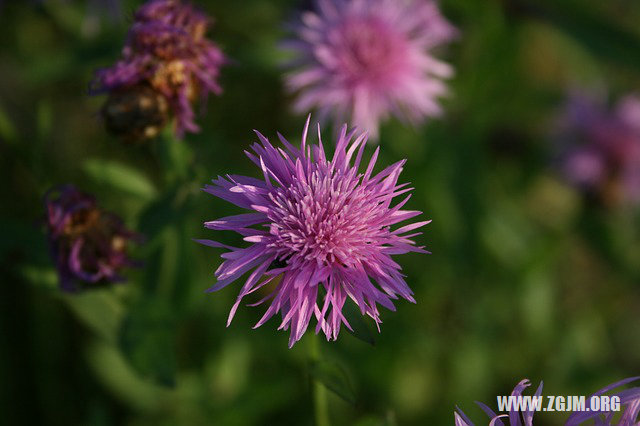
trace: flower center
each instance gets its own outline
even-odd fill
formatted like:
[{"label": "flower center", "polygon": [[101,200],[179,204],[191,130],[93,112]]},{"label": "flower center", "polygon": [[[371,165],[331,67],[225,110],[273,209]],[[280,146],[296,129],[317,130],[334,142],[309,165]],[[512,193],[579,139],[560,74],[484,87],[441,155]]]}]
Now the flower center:
[{"label": "flower center", "polygon": [[269,245],[278,255],[280,259],[286,259],[290,262],[294,261],[313,262],[326,265],[333,264],[351,265],[364,253],[360,251],[370,244],[377,230],[371,228],[368,219],[377,213],[377,204],[368,202],[367,191],[358,185],[359,181],[358,177],[338,176],[315,171],[307,182],[298,181],[287,188],[279,188],[270,194],[273,205],[270,215],[271,224],[270,231],[272,237]]},{"label": "flower center", "polygon": [[349,20],[336,30],[336,34],[329,39],[334,41],[337,54],[338,66],[349,82],[355,84],[366,82],[380,84],[390,80],[394,80],[397,73],[406,60],[406,42],[388,25],[376,18],[369,17]]}]

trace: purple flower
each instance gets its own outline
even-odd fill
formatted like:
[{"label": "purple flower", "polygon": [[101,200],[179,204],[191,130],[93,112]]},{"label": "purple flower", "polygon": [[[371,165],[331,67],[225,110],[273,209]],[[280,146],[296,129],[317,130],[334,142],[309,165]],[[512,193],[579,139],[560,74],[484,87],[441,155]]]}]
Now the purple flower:
[{"label": "purple flower", "polygon": [[[503,426],[504,424],[501,419],[508,417],[510,426],[533,426],[533,420],[534,410],[520,411],[511,410],[508,414],[498,415],[489,407],[484,403],[476,401],[476,402],[489,417],[491,419],[489,425],[492,426]],[[454,412],[454,420],[456,426],[472,426],[474,425],[464,413],[458,407],[456,412]],[[531,385],[528,379],[522,379],[512,391],[511,396],[517,398],[522,396],[524,390]],[[542,391],[543,383],[541,382],[535,394],[532,398],[540,398]]]},{"label": "purple flower", "polygon": [[191,103],[198,98],[204,102],[209,92],[220,94],[222,90],[218,82],[220,67],[225,61],[224,55],[216,45],[205,37],[207,31],[211,24],[209,18],[189,4],[176,0],[150,0],[135,13],[134,22],[130,29],[121,60],[109,68],[98,70],[92,84],[94,93],[110,92],[115,93],[137,86],[148,86],[160,93],[166,98],[176,118],[176,133],[180,138],[185,131],[196,132],[200,129],[194,121],[195,115]]},{"label": "purple flower", "polygon": [[[636,426],[640,425],[640,386],[624,390],[614,394],[620,398],[620,406],[625,408],[621,410],[623,413],[616,424],[613,419],[617,412],[611,411],[600,411],[578,412],[573,413],[566,422],[566,426],[578,426],[589,420],[594,420],[593,426],[611,426],[615,425],[626,426]],[[592,396],[600,396],[616,388],[640,379],[640,376],[625,379],[607,386],[593,394]],[[589,401],[586,405],[589,406]]]},{"label": "purple flower", "polygon": [[129,240],[137,238],[135,233],[127,229],[116,215],[103,211],[98,207],[94,198],[79,191],[70,184],[50,191],[45,195],[45,205],[47,212],[47,224],[50,249],[58,270],[62,290],[71,292],[94,285],[125,280],[119,273],[123,268],[136,265],[127,255],[126,250]]},{"label": "purple flower", "polygon": [[613,111],[607,111],[600,105],[584,96],[574,95],[570,101],[564,129],[564,141],[568,146],[562,157],[562,171],[567,180],[588,192],[595,195],[606,204],[617,204],[621,202],[636,204],[640,201],[640,99],[630,95],[622,99]]},{"label": "purple flower", "polygon": [[391,226],[419,215],[418,211],[402,210],[410,195],[392,207],[392,199],[413,189],[397,182],[405,161],[397,162],[374,175],[373,170],[378,154],[376,150],[364,173],[358,172],[367,138],[366,132],[353,140],[355,133],[344,126],[331,159],[326,156],[318,127],[318,145],[307,145],[308,118],[299,150],[278,134],[284,148],[275,147],[257,131],[260,142],[252,145],[253,153],[245,153],[262,171],[263,179],[232,175],[217,178],[203,190],[252,212],[223,218],[204,223],[208,229],[236,231],[251,245],[245,248],[231,247],[211,240],[197,240],[209,246],[226,248],[230,251],[222,255],[224,261],[215,273],[218,282],[207,291],[218,291],[253,269],[242,287],[228,318],[229,324],[243,298],[272,281],[276,283],[275,290],[254,305],[272,299],[270,307],[254,327],[259,327],[279,311],[282,315],[281,330],[291,328],[289,347],[302,337],[313,315],[317,319],[316,333],[322,330],[328,339],[336,340],[342,323],[352,329],[341,310],[348,298],[357,304],[362,314],[372,317],[379,329],[380,320],[377,304],[395,311],[392,300],[400,297],[415,303],[411,291],[392,256],[410,252],[428,253],[421,247],[417,247],[411,238],[421,233],[410,233],[429,222],[417,222],[392,230]]},{"label": "purple flower", "polygon": [[416,124],[426,117],[437,116],[442,112],[436,98],[447,93],[447,88],[441,79],[452,76],[452,67],[436,59],[431,53],[434,48],[456,37],[456,31],[441,14],[434,0],[317,0],[317,12],[306,12],[297,28],[297,38],[285,44],[294,51],[295,57],[291,65],[297,67],[286,79],[290,90],[298,93],[294,108],[299,112],[306,113],[313,108],[318,110],[322,118],[332,115],[339,123],[350,117],[354,124],[362,130],[368,130],[373,138],[377,138],[379,122],[392,114]]}]

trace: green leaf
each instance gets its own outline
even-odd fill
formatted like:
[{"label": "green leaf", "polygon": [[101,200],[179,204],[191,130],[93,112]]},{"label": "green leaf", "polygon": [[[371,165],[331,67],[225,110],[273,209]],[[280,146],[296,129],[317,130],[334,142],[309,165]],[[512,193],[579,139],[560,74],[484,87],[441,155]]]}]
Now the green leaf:
[{"label": "green leaf", "polygon": [[188,211],[188,203],[189,193],[187,188],[183,187],[177,187],[166,192],[159,198],[149,203],[144,209],[140,216],[138,226],[138,230],[149,239],[161,233],[167,227],[175,224],[182,220]]},{"label": "green leaf", "polygon": [[158,139],[156,146],[160,160],[165,171],[166,178],[168,183],[183,181],[188,177],[192,167],[193,159],[193,153],[189,145],[183,141],[176,138],[173,133],[173,126],[166,126],[164,130]]},{"label": "green leaf", "polygon": [[86,174],[97,183],[101,185],[105,185],[128,193],[132,195],[148,199],[155,197],[157,190],[148,178],[137,170],[128,166],[118,162],[98,159],[87,159],[83,165],[83,169]]},{"label": "green leaf", "polygon": [[30,282],[34,285],[42,288],[52,290],[57,288],[58,282],[58,276],[55,269],[50,266],[41,266],[33,264],[27,264],[19,268],[19,272],[26,281]]},{"label": "green leaf", "polygon": [[15,142],[17,135],[16,129],[15,128],[9,117],[6,113],[2,107],[0,107],[0,138],[7,141]]},{"label": "green leaf", "polygon": [[602,14],[598,14],[584,7],[582,2],[572,1],[566,1],[560,2],[547,0],[543,2],[530,0],[518,0],[514,1],[524,12],[556,25],[582,43],[595,55],[604,60],[616,62],[622,65],[640,68],[640,38],[636,34],[610,22],[603,18]]},{"label": "green leaf", "polygon": [[362,314],[355,304],[348,300],[343,307],[343,314],[351,326],[352,330],[347,329],[347,331],[355,337],[364,342],[373,346],[375,345],[375,332],[372,327],[371,322],[369,317]]},{"label": "green leaf", "polygon": [[152,299],[145,299],[132,308],[122,324],[119,342],[124,356],[140,374],[148,377],[160,384],[174,387],[176,370],[175,347],[175,320],[174,315],[168,304]]},{"label": "green leaf", "polygon": [[356,404],[356,398],[355,393],[345,369],[336,362],[325,360],[317,360],[312,362],[311,367],[311,375],[328,389],[346,401],[352,404]]},{"label": "green leaf", "polygon": [[124,404],[136,411],[157,412],[174,396],[174,391],[157,385],[140,376],[130,365],[116,346],[107,343],[99,340],[93,340],[86,348],[87,361],[98,381]]},{"label": "green leaf", "polygon": [[77,294],[66,294],[61,296],[65,302],[78,319],[82,322],[90,329],[107,341],[114,342],[116,341],[117,332],[122,319],[124,310],[120,302],[110,290],[91,290]]},{"label": "green leaf", "polygon": [[50,101],[45,98],[38,103],[37,112],[36,124],[38,137],[41,141],[47,139],[51,133],[52,128],[54,119],[52,105]]}]

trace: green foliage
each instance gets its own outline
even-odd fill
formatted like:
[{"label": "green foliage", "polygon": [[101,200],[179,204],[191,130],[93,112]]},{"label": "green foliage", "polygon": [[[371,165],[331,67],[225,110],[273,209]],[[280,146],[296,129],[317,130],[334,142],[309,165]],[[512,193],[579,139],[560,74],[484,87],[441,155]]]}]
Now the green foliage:
[{"label": "green foliage", "polygon": [[169,305],[146,300],[142,301],[131,307],[121,326],[119,343],[125,357],[142,376],[148,377],[166,386],[175,386],[176,365],[175,354],[176,350],[175,327],[175,314]]},{"label": "green foliage", "polygon": [[350,383],[346,371],[337,362],[324,360],[319,360],[312,363],[310,371],[313,378],[317,380],[334,393],[348,402],[354,404],[356,403],[356,395]]},{"label": "green foliage", "polygon": [[127,165],[112,161],[97,159],[87,159],[83,164],[83,169],[87,175],[98,184],[109,188],[115,190],[130,194],[145,199],[150,199],[154,197],[157,191],[152,183],[142,174],[137,170]]}]

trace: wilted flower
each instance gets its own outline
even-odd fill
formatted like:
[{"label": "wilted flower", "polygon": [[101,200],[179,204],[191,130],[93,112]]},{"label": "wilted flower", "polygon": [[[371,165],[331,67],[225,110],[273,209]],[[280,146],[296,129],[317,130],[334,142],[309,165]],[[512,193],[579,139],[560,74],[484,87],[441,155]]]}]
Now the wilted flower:
[{"label": "wilted flower", "polygon": [[[623,426],[636,426],[640,425],[640,387],[636,387],[627,389],[614,394],[620,398],[620,407],[624,407],[621,411],[623,412],[616,423],[614,417],[620,412],[618,411],[600,411],[578,412],[573,413],[566,422],[566,426],[578,426],[589,420],[594,420],[593,426],[612,426],[616,425]],[[599,396],[624,385],[640,379],[640,376],[625,379],[607,386],[593,394],[592,396]]]},{"label": "wilted flower", "polygon": [[[530,405],[528,411],[518,411],[511,409],[508,414],[498,415],[489,407],[484,403],[475,401],[489,417],[490,421],[489,426],[503,426],[504,424],[500,418],[509,418],[509,426],[532,426],[534,411]],[[455,426],[472,426],[474,425],[464,413],[458,407],[456,412],[454,412],[454,416]],[[530,386],[529,379],[522,379],[516,386],[510,395],[516,398],[521,397],[523,390]],[[543,384],[541,381],[533,398],[537,398],[541,396]]]},{"label": "wilted flower", "polygon": [[124,281],[120,273],[124,267],[134,266],[134,262],[127,256],[126,251],[129,240],[136,238],[136,234],[126,228],[116,215],[102,210],[98,207],[94,198],[79,191],[70,184],[48,192],[44,199],[47,215],[48,238],[52,256],[56,264],[60,280],[61,290],[74,291],[103,283]]},{"label": "wilted flower", "polygon": [[219,291],[253,268],[229,314],[229,324],[243,298],[279,277],[275,290],[256,304],[272,299],[270,306],[255,327],[259,327],[279,311],[282,316],[281,330],[291,328],[289,347],[299,340],[307,328],[312,314],[317,320],[316,334],[322,329],[328,339],[336,340],[342,323],[351,328],[341,311],[348,298],[356,303],[362,314],[372,317],[379,327],[380,320],[377,304],[395,311],[392,300],[401,297],[414,303],[412,292],[391,256],[411,252],[427,253],[410,239],[421,233],[409,233],[429,222],[417,222],[392,230],[391,226],[419,215],[419,211],[401,210],[411,196],[391,207],[393,198],[410,191],[406,184],[397,184],[405,160],[398,162],[373,175],[373,170],[378,154],[377,149],[363,174],[358,172],[367,138],[366,132],[353,140],[355,133],[344,126],[331,159],[326,157],[318,126],[318,145],[307,145],[308,119],[299,150],[279,135],[284,148],[276,148],[260,133],[256,132],[260,142],[252,145],[253,154],[247,152],[247,156],[262,170],[263,179],[232,175],[217,178],[203,190],[252,212],[220,219],[204,223],[210,229],[236,231],[251,245],[245,248],[231,247],[211,240],[198,240],[205,245],[231,250],[221,256],[226,259],[215,272],[218,282],[208,291]]},{"label": "wilted flower", "polygon": [[614,111],[607,111],[601,106],[583,96],[575,96],[570,100],[566,122],[563,141],[569,144],[562,156],[562,170],[567,179],[597,197],[606,204],[617,204],[623,201],[634,204],[640,202],[640,99],[630,96],[623,98],[618,104]]},{"label": "wilted flower", "polygon": [[457,32],[441,14],[434,0],[317,0],[317,13],[309,12],[303,14],[301,23],[297,27],[297,39],[286,43],[296,54],[292,64],[297,69],[287,77],[288,88],[298,93],[294,108],[299,112],[306,113],[315,107],[323,117],[331,115],[340,122],[350,117],[354,124],[362,130],[369,131],[373,138],[377,138],[379,122],[392,114],[415,123],[422,121],[425,117],[436,116],[442,112],[436,98],[447,93],[447,88],[441,79],[452,76],[452,67],[436,59],[432,53],[434,48],[453,39]]},{"label": "wilted flower", "polygon": [[[222,53],[216,45],[205,37],[207,31],[211,23],[209,18],[189,4],[176,0],[150,0],[135,13],[134,22],[130,29],[121,60],[111,67],[97,71],[93,84],[94,93],[110,92],[112,99],[108,102],[113,104],[113,96],[120,96],[124,90],[145,90],[139,87],[149,87],[165,97],[176,119],[176,134],[181,137],[185,131],[196,132],[200,130],[194,121],[195,115],[191,103],[198,98],[204,101],[210,91],[216,94],[222,93],[217,81],[221,65],[226,61]],[[145,133],[146,137],[153,136]]]}]

